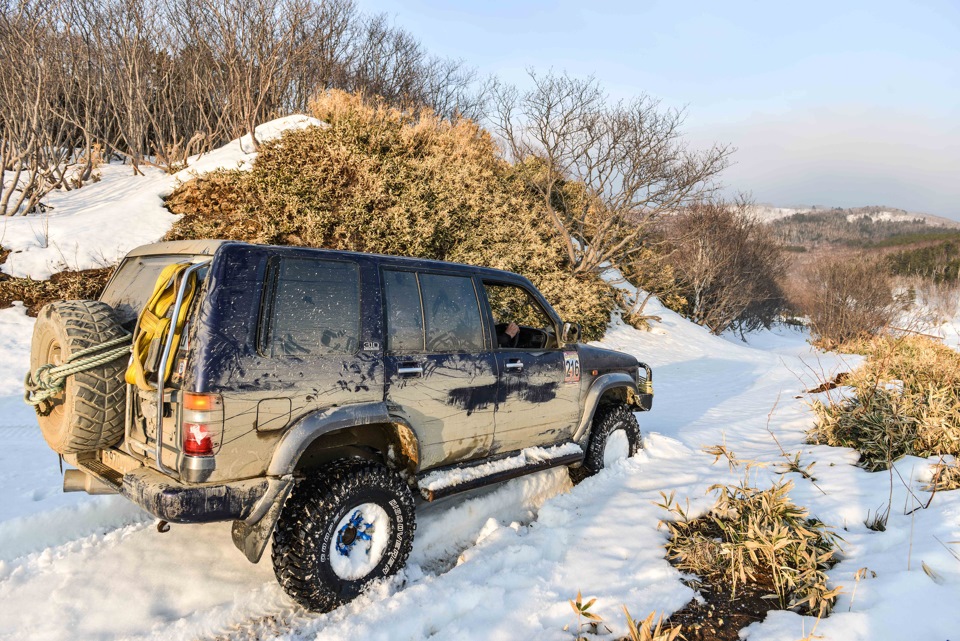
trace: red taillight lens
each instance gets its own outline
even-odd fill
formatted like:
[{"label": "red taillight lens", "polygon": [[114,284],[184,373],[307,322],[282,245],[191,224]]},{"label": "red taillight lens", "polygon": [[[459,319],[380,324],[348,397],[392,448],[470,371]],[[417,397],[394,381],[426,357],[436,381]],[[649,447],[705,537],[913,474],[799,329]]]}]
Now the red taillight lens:
[{"label": "red taillight lens", "polygon": [[188,392],[183,394],[182,428],[183,450],[184,454],[194,456],[211,456],[219,448],[223,422],[222,399],[218,394],[205,394]]},{"label": "red taillight lens", "polygon": [[190,455],[213,455],[213,434],[207,424],[195,423],[183,423],[183,445],[184,453]]}]

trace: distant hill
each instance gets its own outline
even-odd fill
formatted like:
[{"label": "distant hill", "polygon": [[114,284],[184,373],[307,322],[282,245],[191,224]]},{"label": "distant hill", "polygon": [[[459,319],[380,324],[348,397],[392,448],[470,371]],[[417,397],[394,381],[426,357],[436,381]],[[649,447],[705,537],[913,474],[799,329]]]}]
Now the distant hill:
[{"label": "distant hill", "polygon": [[863,248],[908,245],[953,238],[960,234],[960,222],[936,216],[880,206],[872,206],[849,208],[783,208],[757,204],[751,211],[757,218],[769,224],[784,244],[797,250],[808,250],[824,247],[842,247]]},{"label": "distant hill", "polygon": [[777,207],[765,204],[759,204],[752,208],[751,213],[764,222],[772,222],[802,214],[811,214],[846,218],[850,222],[865,217],[874,222],[903,222],[907,223],[922,222],[929,227],[950,228],[960,229],[960,222],[945,218],[928,214],[908,211],[892,207],[878,206],[870,206],[847,208],[814,206],[806,207]]}]

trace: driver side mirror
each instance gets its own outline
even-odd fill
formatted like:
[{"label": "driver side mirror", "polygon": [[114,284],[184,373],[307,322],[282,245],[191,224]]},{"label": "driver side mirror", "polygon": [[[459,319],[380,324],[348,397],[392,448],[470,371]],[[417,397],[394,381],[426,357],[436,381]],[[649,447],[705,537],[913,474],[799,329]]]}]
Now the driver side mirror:
[{"label": "driver side mirror", "polygon": [[579,323],[564,322],[562,328],[561,341],[566,344],[569,343],[575,343],[579,341],[581,336],[581,327]]}]

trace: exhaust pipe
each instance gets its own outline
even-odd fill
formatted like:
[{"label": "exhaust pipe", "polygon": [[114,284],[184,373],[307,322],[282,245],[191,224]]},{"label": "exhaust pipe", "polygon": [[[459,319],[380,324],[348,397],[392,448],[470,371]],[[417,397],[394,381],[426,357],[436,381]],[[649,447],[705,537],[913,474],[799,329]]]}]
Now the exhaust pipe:
[{"label": "exhaust pipe", "polygon": [[63,484],[63,492],[84,492],[93,495],[118,494],[116,490],[98,479],[78,469],[69,469],[64,471]]}]

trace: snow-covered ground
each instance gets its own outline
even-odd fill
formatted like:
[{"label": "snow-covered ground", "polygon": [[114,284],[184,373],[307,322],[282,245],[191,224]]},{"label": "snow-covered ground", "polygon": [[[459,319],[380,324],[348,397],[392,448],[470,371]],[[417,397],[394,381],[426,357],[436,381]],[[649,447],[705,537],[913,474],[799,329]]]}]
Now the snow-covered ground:
[{"label": "snow-covered ground", "polygon": [[[752,334],[745,343],[734,337],[718,338],[653,303],[647,311],[664,317],[650,332],[640,332],[614,319],[602,345],[634,354],[655,368],[655,409],[638,415],[644,435],[643,451],[572,488],[564,471],[552,470],[421,508],[414,551],[405,572],[334,612],[316,616],[291,603],[275,582],[268,557],[253,566],[232,546],[228,524],[176,526],[161,535],[147,515],[120,497],[62,493],[57,457],[44,444],[31,411],[20,398],[32,323],[20,306],[0,311],[0,625],[0,639],[387,639],[572,639],[573,614],[567,602],[581,590],[612,631],[597,638],[614,639],[627,633],[620,606],[641,617],[653,610],[669,613],[682,607],[694,594],[664,557],[665,532],[657,523],[668,515],[655,505],[662,491],[690,501],[694,513],[710,508],[709,485],[741,478],[701,449],[723,443],[740,458],[767,464],[750,470],[751,481],[765,487],[783,472],[781,448],[812,467],[813,481],[788,473],[796,485],[790,496],[835,529],[843,539],[842,560],[828,575],[845,589],[831,616],[820,621],[788,612],[774,612],[742,633],[749,641],[796,641],[815,629],[819,638],[843,640],[957,639],[960,625],[960,491],[936,493],[929,507],[906,514],[931,497],[920,488],[930,474],[929,462],[911,457],[898,463],[895,473],[868,473],[854,466],[854,451],[804,444],[804,434],[813,422],[804,390],[859,361],[812,350],[801,332],[782,330]],[[99,185],[103,207],[126,213],[124,238],[92,231],[83,245],[85,257],[158,238],[167,228],[158,211],[141,215],[133,205],[159,197],[158,177],[117,177],[76,192],[90,204]],[[41,276],[53,268],[49,251],[25,236],[10,272]],[[66,197],[54,215],[62,217],[56,230],[78,228],[88,211]],[[885,533],[867,530],[864,519],[893,504]],[[865,579],[854,581],[859,569],[868,568]]]},{"label": "snow-covered ground", "polygon": [[[100,181],[71,192],[56,191],[43,200],[49,209],[43,214],[4,218],[0,226],[0,246],[12,251],[0,270],[13,276],[47,280],[51,274],[65,270],[81,270],[114,265],[132,248],[160,240],[177,219],[163,205],[163,198],[168,195],[182,182],[219,169],[249,169],[257,155],[247,135],[207,154],[190,158],[188,166],[173,176],[153,167],[142,167],[143,176],[133,176],[130,165],[109,164],[99,168]],[[258,140],[262,142],[278,137],[285,131],[326,124],[309,116],[293,115],[262,124],[256,129]]]}]

